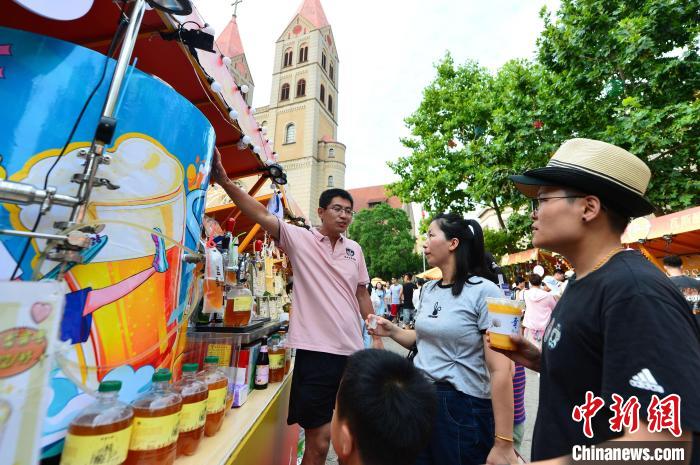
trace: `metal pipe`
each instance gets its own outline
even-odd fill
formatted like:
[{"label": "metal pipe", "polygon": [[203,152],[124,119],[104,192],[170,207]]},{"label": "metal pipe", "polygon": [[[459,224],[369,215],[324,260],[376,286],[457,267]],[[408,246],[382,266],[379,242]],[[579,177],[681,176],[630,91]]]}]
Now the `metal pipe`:
[{"label": "metal pipe", "polygon": [[120,94],[123,79],[125,75],[135,45],[138,38],[138,34],[145,11],[146,0],[136,0],[125,36],[123,41],[113,77],[110,86],[103,111],[102,116],[113,117],[114,110]]},{"label": "metal pipe", "polygon": [[79,199],[74,197],[60,194],[55,194],[55,189],[49,188],[45,190],[36,187],[30,184],[4,180],[0,180],[0,200],[10,203],[23,205],[36,204],[43,204],[48,198],[50,203],[63,206],[74,207],[79,203]]},{"label": "metal pipe", "polygon": [[[112,119],[122,86],[122,82],[125,74],[138,37],[138,32],[145,12],[146,0],[136,0],[123,41],[103,110],[101,121],[105,116]],[[74,223],[83,223],[97,170],[100,162],[97,158],[102,156],[105,141],[100,141],[95,138],[87,155],[83,175],[83,180],[80,184],[77,196],[81,201],[73,210],[70,221]]]},{"label": "metal pipe", "polygon": [[0,229],[0,235],[7,235],[14,236],[27,237],[35,239],[41,239],[63,241],[67,240],[69,236],[43,233],[38,233],[29,231],[25,231],[6,229]]}]

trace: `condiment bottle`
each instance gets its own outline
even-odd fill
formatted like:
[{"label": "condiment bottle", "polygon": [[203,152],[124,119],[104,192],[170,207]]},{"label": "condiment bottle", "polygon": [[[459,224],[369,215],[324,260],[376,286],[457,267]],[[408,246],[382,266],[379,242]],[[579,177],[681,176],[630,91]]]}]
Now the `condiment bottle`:
[{"label": "condiment bottle", "polygon": [[254,388],[258,390],[263,390],[268,387],[270,371],[270,364],[268,354],[267,340],[264,340],[257,358],[255,370],[255,377]]},{"label": "condiment bottle", "polygon": [[285,350],[281,343],[281,338],[279,335],[275,335],[270,338],[269,359],[269,380],[271,383],[280,382],[284,379],[285,369]]},{"label": "condiment bottle", "polygon": [[104,465],[118,465],[124,463],[127,457],[134,416],[132,408],[128,405],[118,400],[118,394],[122,384],[120,381],[103,381],[99,386],[95,402],[86,407],[71,421],[66,438],[61,459],[61,465],[89,465],[97,463]]},{"label": "condiment bottle", "polygon": [[125,465],[172,465],[175,460],[179,428],[180,414],[182,407],[182,397],[170,387],[171,373],[168,369],[159,369],[152,375],[152,385],[150,390],[137,398],[132,403],[135,417],[132,436],[129,447],[129,453]]},{"label": "condiment bottle", "polygon": [[193,455],[195,452],[203,436],[206,419],[206,409],[208,393],[208,388],[205,383],[197,379],[196,374],[198,367],[198,363],[190,363],[182,365],[182,379],[174,385],[174,389],[181,395],[183,403],[181,414],[177,447],[177,455]]}]

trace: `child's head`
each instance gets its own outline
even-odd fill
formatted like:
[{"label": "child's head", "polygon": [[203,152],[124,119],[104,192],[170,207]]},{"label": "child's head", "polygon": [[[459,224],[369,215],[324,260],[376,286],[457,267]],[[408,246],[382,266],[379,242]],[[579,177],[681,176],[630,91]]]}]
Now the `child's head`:
[{"label": "child's head", "polygon": [[388,351],[368,349],[357,352],[349,358],[336,398],[336,406],[331,425],[331,441],[341,464],[386,465],[411,465],[429,440],[435,414],[436,400],[434,387],[408,360]]}]

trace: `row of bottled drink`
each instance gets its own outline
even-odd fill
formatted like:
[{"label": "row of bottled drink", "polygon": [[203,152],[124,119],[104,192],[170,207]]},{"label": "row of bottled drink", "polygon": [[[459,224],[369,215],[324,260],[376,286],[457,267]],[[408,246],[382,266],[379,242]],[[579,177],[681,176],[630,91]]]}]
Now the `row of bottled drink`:
[{"label": "row of bottled drink", "polygon": [[207,356],[205,360],[204,370],[199,373],[197,363],[184,364],[182,368],[183,374],[181,381],[170,385],[171,373],[166,369],[159,369],[153,375],[151,389],[137,398],[129,405],[118,401],[118,394],[121,387],[121,381],[104,381],[100,384],[95,402],[79,413],[69,426],[60,465],[172,465],[177,455],[194,455],[203,436],[214,436],[221,428],[227,408],[228,377],[218,368],[218,356]]}]

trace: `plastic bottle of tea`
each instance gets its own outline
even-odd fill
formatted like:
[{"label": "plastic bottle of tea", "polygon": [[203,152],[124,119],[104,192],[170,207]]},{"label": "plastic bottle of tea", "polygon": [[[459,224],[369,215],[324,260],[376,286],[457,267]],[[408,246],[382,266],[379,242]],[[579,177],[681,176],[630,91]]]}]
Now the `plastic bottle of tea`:
[{"label": "plastic bottle of tea", "polygon": [[132,406],[135,416],[132,436],[129,447],[129,454],[124,465],[171,465],[175,462],[180,416],[182,405],[182,397],[172,389],[169,383],[172,376],[168,369],[159,369],[153,374],[151,389],[133,401]]},{"label": "plastic bottle of tea", "polygon": [[209,437],[214,436],[220,429],[223,422],[225,411],[225,404],[228,388],[228,379],[223,371],[218,368],[219,356],[206,356],[204,362],[204,369],[199,375],[199,379],[205,383],[208,387],[207,412],[205,426],[205,435]]},{"label": "plastic bottle of tea", "polygon": [[174,389],[181,395],[183,403],[180,420],[179,435],[177,446],[177,455],[193,455],[195,452],[203,436],[206,419],[206,408],[208,393],[208,388],[206,384],[195,377],[199,366],[196,362],[182,365],[182,379],[174,385]]},{"label": "plastic bottle of tea", "polygon": [[127,457],[134,416],[132,408],[128,405],[118,400],[118,394],[122,384],[120,381],[103,381],[99,386],[96,396],[96,401],[85,408],[73,419],[69,426],[61,459],[61,465],[86,465],[96,463],[103,465],[118,465],[124,463]]}]

